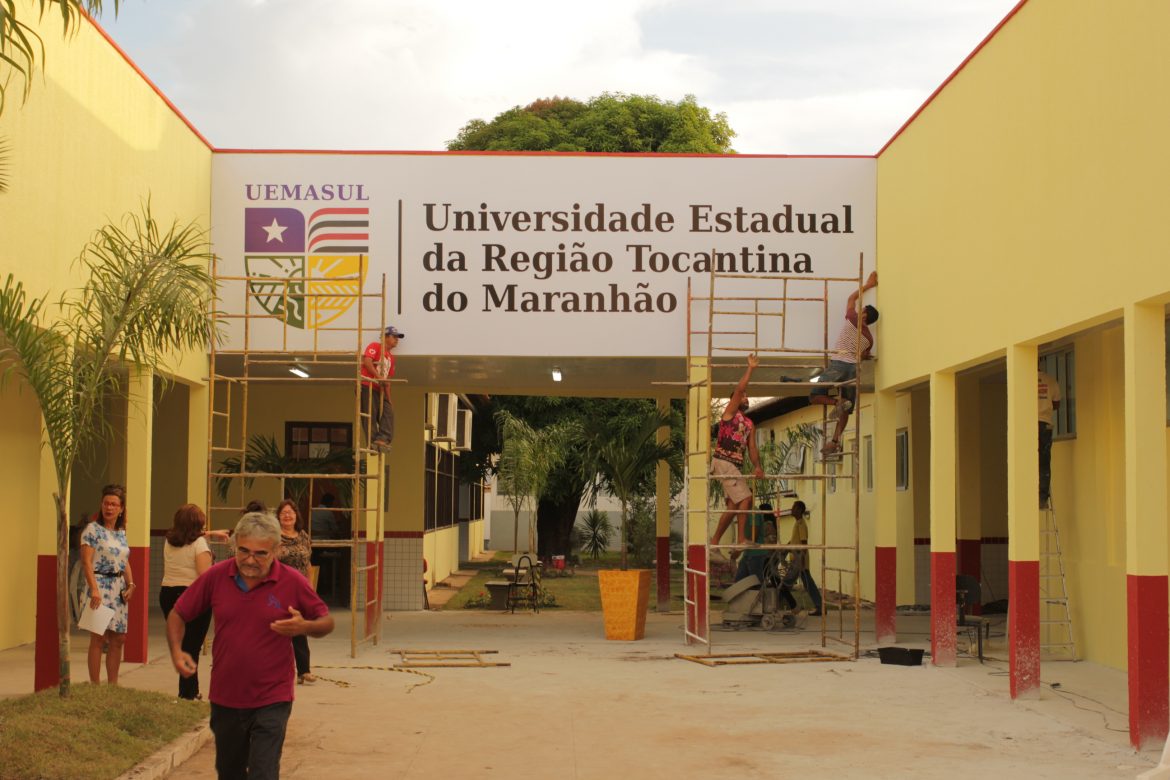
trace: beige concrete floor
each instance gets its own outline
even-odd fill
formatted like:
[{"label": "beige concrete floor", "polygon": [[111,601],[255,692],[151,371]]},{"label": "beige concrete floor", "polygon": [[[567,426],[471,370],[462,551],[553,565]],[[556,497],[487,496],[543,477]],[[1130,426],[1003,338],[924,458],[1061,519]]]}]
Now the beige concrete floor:
[{"label": "beige concrete floor", "polygon": [[[319,674],[351,683],[348,689],[324,682],[298,688],[283,760],[283,777],[310,778],[649,777],[933,778],[947,776],[1087,778],[1131,777],[1156,763],[1157,751],[1136,753],[1128,746],[1125,674],[1089,663],[1044,665],[1045,687],[1037,700],[1012,702],[1004,663],[961,658],[956,668],[886,666],[871,658],[848,662],[710,668],[673,657],[682,650],[681,615],[650,615],[646,639],[637,643],[605,642],[599,614],[547,611],[537,615],[461,611],[388,614],[382,643],[349,658],[348,615],[340,614],[336,634],[311,644]],[[393,666],[396,648],[493,650],[508,667],[433,670],[433,682],[412,674],[331,666]],[[819,647],[819,627],[813,617],[796,633],[714,632],[716,653]],[[176,685],[160,634],[152,638],[152,663],[125,666],[123,684],[171,693]],[[28,692],[32,681],[30,646],[0,653],[0,695]],[[213,778],[214,748],[210,744],[172,777]],[[904,646],[926,646],[928,617],[898,617]],[[84,680],[84,656],[77,652],[74,672]],[[1006,657],[999,639],[988,653]],[[872,633],[863,634],[863,649],[871,649]],[[205,691],[208,664],[201,665]]]}]

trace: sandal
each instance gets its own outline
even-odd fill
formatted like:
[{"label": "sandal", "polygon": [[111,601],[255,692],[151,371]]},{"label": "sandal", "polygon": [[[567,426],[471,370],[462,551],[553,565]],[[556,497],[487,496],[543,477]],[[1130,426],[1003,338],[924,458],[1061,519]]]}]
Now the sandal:
[{"label": "sandal", "polygon": [[316,676],[311,673],[306,673],[298,676],[298,684],[314,684],[317,680]]}]

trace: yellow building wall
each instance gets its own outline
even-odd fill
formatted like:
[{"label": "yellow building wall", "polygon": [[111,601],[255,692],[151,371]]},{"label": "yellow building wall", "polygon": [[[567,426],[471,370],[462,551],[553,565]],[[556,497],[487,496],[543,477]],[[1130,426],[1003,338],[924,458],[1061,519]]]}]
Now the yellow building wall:
[{"label": "yellow building wall", "polygon": [[53,487],[48,484],[37,490],[40,479],[39,441],[41,432],[39,407],[31,393],[6,389],[0,397],[0,457],[7,486],[5,493],[5,544],[0,546],[0,609],[5,617],[0,622],[0,650],[33,641],[35,634],[35,599],[29,596],[35,587],[38,539],[37,517],[54,514],[51,495]]},{"label": "yellow building wall", "polygon": [[1057,512],[1076,641],[1082,657],[1122,669],[1127,667],[1125,482],[1124,459],[1124,411],[1122,361],[1122,328],[1118,326],[1080,336],[1073,342],[1077,365],[1077,437],[1054,442],[1052,469],[1053,499]]},{"label": "yellow building wall", "polygon": [[481,519],[469,521],[468,526],[468,531],[469,541],[468,552],[469,556],[473,558],[483,553],[485,548],[484,541],[484,529],[485,521]]},{"label": "yellow building wall", "polygon": [[[63,36],[59,16],[47,12],[42,20],[34,2],[18,0],[18,17],[39,32],[44,45],[43,69],[34,72],[29,100],[21,104],[19,81],[9,84],[8,101],[0,121],[0,136],[9,148],[7,171],[9,190],[0,200],[0,281],[13,272],[32,296],[55,298],[80,279],[74,261],[96,229],[151,200],[154,217],[166,226],[174,219],[210,227],[210,149],[90,23],[83,21],[74,35]],[[0,448],[0,472],[7,474],[22,523],[15,525],[0,556],[0,613],[13,618],[0,622],[0,648],[33,640],[33,600],[28,596],[37,554],[50,552],[52,533],[38,533],[41,525],[51,530],[55,518],[49,496],[57,488],[50,472],[36,469],[40,458],[39,430],[30,436],[29,421],[40,424],[33,396],[12,384],[5,388],[1,402],[4,447]],[[71,520],[96,507],[95,485],[125,477],[125,447],[116,444],[103,453],[112,462],[98,465],[95,474],[78,474],[82,490],[72,497]],[[206,358],[198,354],[176,359],[172,372],[196,383],[206,374]],[[150,508],[138,505],[137,518],[146,518]],[[149,474],[135,476],[149,481]]]},{"label": "yellow building wall", "polygon": [[[809,508],[809,544],[851,545],[858,538],[860,589],[862,598],[872,600],[874,596],[874,493],[865,489],[865,458],[863,453],[859,460],[860,510],[858,530],[854,529],[855,501],[849,457],[843,458],[833,492],[829,492],[829,483],[824,480],[791,480],[789,486]],[[782,417],[763,422],[760,426],[761,431],[774,431],[776,442],[786,441],[788,430],[804,424],[820,425],[822,420],[821,408],[808,407]],[[820,582],[822,555],[820,551],[810,551],[810,568],[822,589],[852,591],[852,577],[847,575],[839,582],[837,574],[830,572],[826,582]],[[853,553],[848,550],[830,550],[825,558],[826,565],[851,570],[855,568]],[[872,434],[872,398],[863,394],[859,408],[862,440]],[[811,475],[824,474],[818,453],[806,452],[803,473]],[[780,543],[787,543],[791,536],[793,521],[787,517],[781,519],[777,530]],[[853,450],[853,417],[843,437],[844,450]],[[779,506],[786,510],[791,502],[786,498]]]},{"label": "yellow building wall", "polygon": [[1170,3],[1103,3],[1092,0],[1030,0],[878,157],[878,254],[881,273],[878,384],[885,388],[919,380],[934,369],[966,367],[1023,340],[1045,341],[1118,316],[1124,304],[1170,292],[1170,263],[1165,262],[1164,219],[1165,183],[1170,175],[1170,100],[1170,71],[1165,66],[1165,33],[1170,27]]},{"label": "yellow building wall", "polygon": [[449,527],[427,532],[424,537],[424,555],[428,563],[428,570],[426,576],[428,586],[433,587],[436,583],[445,579],[453,572],[459,568],[459,530],[457,524]]},{"label": "yellow building wall", "polygon": [[[1078,436],[1053,445],[1053,481],[1078,644],[1082,657],[1123,669],[1126,663],[1124,452],[1121,311],[1130,302],[1170,300],[1170,267],[1164,249],[1165,182],[1170,178],[1170,71],[1165,66],[1165,33],[1170,27],[1170,4],[1148,2],[1111,4],[1086,0],[1029,0],[880,155],[878,165],[879,342],[883,350],[876,374],[879,388],[906,388],[934,371],[959,370],[996,360],[1012,345],[1071,340],[1077,353]],[[979,459],[987,489],[983,494],[984,537],[1006,535],[1005,447],[1000,430],[989,430],[981,440]],[[986,392],[980,402],[989,419],[1006,419],[1003,398]]]}]

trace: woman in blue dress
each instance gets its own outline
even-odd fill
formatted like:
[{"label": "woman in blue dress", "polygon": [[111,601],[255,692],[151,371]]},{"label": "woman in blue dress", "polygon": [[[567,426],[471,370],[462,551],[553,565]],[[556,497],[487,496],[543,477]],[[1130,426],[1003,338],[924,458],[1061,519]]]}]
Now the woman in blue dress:
[{"label": "woman in blue dress", "polygon": [[91,684],[99,684],[103,645],[107,646],[106,669],[109,684],[117,684],[125,637],[128,627],[128,602],[135,588],[135,584],[129,558],[129,548],[125,531],[125,489],[119,485],[108,485],[102,489],[101,509],[97,518],[86,526],[81,539],[81,554],[83,569],[88,585],[89,607],[95,609],[104,604],[114,610],[114,615],[104,634],[91,634],[88,652],[88,669]]}]

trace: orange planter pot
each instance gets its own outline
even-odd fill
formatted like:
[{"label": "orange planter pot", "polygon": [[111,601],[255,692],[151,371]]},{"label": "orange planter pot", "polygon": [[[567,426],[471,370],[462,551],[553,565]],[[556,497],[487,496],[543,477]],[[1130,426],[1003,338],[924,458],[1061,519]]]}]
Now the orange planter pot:
[{"label": "orange planter pot", "polygon": [[638,640],[643,639],[651,585],[651,570],[604,570],[597,572],[603,610],[606,640]]}]

